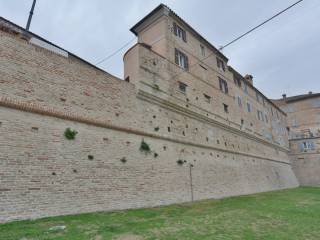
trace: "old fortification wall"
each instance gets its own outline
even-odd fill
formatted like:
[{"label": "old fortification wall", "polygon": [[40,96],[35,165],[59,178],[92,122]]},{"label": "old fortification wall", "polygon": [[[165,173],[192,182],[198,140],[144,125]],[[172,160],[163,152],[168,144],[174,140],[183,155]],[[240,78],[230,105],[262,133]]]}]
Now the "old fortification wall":
[{"label": "old fortification wall", "polygon": [[[190,109],[186,111],[179,105],[171,104],[138,92],[133,84],[117,79],[92,67],[72,56],[64,57],[33,45],[17,36],[0,31],[0,214],[0,222],[6,221],[85,212],[153,206],[210,198],[214,198],[294,187],[298,184],[292,171],[287,153],[255,138],[213,121]],[[72,141],[65,139],[62,133],[69,127],[78,131],[76,139]],[[142,139],[150,145],[152,153],[144,153],[139,150]],[[183,165],[177,164],[177,160],[183,160]]]}]

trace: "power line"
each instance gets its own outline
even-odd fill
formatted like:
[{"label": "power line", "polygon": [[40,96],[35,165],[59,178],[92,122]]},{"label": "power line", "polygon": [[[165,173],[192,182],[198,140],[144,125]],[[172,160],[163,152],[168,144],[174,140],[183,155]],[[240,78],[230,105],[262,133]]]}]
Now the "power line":
[{"label": "power line", "polygon": [[96,66],[104,62],[112,57],[118,53],[130,44],[137,38],[136,37],[132,38],[129,42],[126,43],[121,47],[117,50],[112,53],[106,57],[94,64]]},{"label": "power line", "polygon": [[304,0],[300,0],[298,1],[281,11],[271,17],[260,24],[253,28],[236,38],[225,45],[219,48],[219,50],[221,50],[237,41],[247,35],[263,25],[267,23],[273,19],[277,17],[291,8],[303,1]]}]

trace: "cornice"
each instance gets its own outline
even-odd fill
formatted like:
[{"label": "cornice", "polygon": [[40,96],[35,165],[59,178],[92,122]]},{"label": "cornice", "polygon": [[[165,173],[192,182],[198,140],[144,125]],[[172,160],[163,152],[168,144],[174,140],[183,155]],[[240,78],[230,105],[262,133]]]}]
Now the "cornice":
[{"label": "cornice", "polygon": [[148,102],[159,105],[164,108],[171,110],[183,115],[188,116],[201,121],[205,123],[219,127],[227,131],[238,135],[261,143],[272,147],[275,148],[280,151],[287,153],[289,152],[289,149],[282,147],[262,139],[233,127],[220,122],[193,111],[189,109],[187,109],[169,101],[161,98],[142,90],[139,90],[137,96],[139,98]]}]

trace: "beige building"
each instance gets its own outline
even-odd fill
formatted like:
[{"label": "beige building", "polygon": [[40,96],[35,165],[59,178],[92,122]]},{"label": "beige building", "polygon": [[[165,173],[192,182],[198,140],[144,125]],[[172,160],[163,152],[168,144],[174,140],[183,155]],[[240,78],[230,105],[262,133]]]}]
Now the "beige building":
[{"label": "beige building", "polygon": [[284,94],[283,99],[275,100],[274,101],[283,111],[287,113],[287,120],[288,124],[290,147],[290,155],[292,159],[293,168],[301,185],[307,185],[320,186],[320,94],[310,92],[307,94],[289,97]]},{"label": "beige building", "polygon": [[[145,207],[246,194],[297,187],[298,183],[290,162],[286,113],[255,88],[252,76],[248,75],[244,77],[228,65],[228,59],[175,13],[163,4],[155,9],[130,30],[138,36],[138,41],[124,56],[125,79],[119,79],[52,43],[0,17],[0,222],[23,219],[97,211]],[[69,140],[63,135],[68,128],[77,132],[75,139]]]},{"label": "beige building", "polygon": [[158,95],[167,100],[178,102],[189,108],[195,108],[204,115],[225,124],[241,130],[244,133],[248,134],[288,149],[288,134],[286,128],[286,114],[274,104],[257,89],[253,86],[253,78],[250,74],[243,78],[238,72],[228,65],[228,58],[219,51],[200,35],[189,25],[164,5],[161,5],[134,26],[131,30],[138,38],[138,43],[127,52],[124,57],[125,79],[129,80],[144,92]]}]

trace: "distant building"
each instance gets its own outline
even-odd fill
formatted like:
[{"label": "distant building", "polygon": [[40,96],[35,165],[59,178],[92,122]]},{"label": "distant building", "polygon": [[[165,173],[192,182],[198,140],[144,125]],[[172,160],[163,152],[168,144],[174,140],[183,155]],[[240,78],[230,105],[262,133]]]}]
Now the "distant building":
[{"label": "distant building", "polygon": [[274,100],[274,103],[278,105],[283,111],[287,113],[287,127],[289,131],[290,151],[290,155],[292,159],[293,168],[301,185],[320,185],[320,93],[314,93],[310,92],[307,94],[288,97],[284,94],[282,99]]}]

